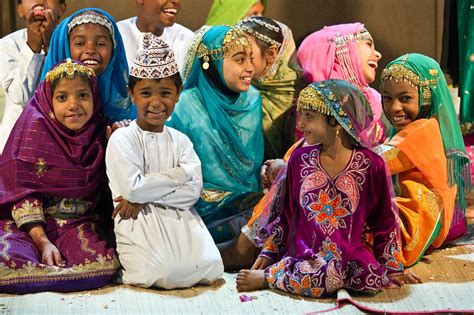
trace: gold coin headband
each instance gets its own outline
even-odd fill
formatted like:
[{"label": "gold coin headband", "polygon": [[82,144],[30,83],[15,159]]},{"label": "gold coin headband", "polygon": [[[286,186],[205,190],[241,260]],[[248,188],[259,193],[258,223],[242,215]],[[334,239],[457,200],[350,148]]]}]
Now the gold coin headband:
[{"label": "gold coin headband", "polygon": [[202,68],[206,71],[209,67],[209,59],[216,60],[222,59],[230,55],[236,48],[241,47],[248,49],[251,47],[250,43],[245,35],[241,30],[232,27],[226,34],[223,41],[222,47],[215,49],[210,50],[205,44],[201,42],[198,47],[197,52],[198,58],[203,58],[204,62],[203,61]]},{"label": "gold coin headband", "polygon": [[65,77],[69,80],[72,80],[76,74],[83,74],[89,77],[95,77],[95,72],[90,68],[86,66],[74,62],[69,57],[66,61],[60,64],[46,74],[45,79],[47,81],[52,82],[61,77]]}]

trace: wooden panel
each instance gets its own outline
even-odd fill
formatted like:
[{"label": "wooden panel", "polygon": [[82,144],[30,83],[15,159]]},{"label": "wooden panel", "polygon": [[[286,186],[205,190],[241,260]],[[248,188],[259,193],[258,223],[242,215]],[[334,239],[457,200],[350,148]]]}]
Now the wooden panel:
[{"label": "wooden panel", "polygon": [[[383,55],[379,70],[391,60],[406,52],[419,52],[440,60],[444,0],[335,0],[331,1],[323,0],[271,0],[266,15],[276,19],[290,26],[298,43],[308,34],[327,25],[360,21],[364,23],[375,39],[376,47]],[[134,0],[116,0],[112,1],[90,0],[75,1],[69,0],[67,14],[70,14],[80,8],[96,6],[109,12],[119,20],[135,15],[136,9]],[[212,0],[182,0],[182,9],[178,17],[178,22],[194,30],[198,28],[204,23]],[[2,34],[5,35],[11,31],[11,27],[6,25],[9,18],[5,5],[5,0],[2,0]],[[23,21],[18,21],[18,17],[15,24],[16,28],[24,27]],[[15,3],[15,0],[7,0],[11,3]]]}]

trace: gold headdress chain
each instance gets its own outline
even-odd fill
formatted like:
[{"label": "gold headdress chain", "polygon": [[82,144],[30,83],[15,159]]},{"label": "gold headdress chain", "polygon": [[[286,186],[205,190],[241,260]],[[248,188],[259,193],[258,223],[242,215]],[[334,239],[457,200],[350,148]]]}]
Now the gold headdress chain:
[{"label": "gold headdress chain", "polygon": [[61,77],[65,77],[70,80],[74,78],[76,74],[83,74],[89,77],[95,77],[95,73],[94,70],[86,66],[74,62],[69,57],[66,61],[57,66],[46,74],[45,79],[47,81],[52,82]]},{"label": "gold headdress chain", "polygon": [[215,49],[209,49],[205,44],[201,42],[197,50],[197,54],[198,58],[203,58],[204,62],[203,61],[202,68],[206,71],[209,67],[209,59],[216,60],[225,58],[237,48],[242,47],[250,49],[250,43],[245,35],[243,31],[232,27],[226,34],[223,41],[222,47]]}]

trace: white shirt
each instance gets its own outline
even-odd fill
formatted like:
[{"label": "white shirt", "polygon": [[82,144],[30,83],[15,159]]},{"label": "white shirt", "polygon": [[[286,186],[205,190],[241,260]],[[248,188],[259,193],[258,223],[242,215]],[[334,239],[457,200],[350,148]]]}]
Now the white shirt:
[{"label": "white shirt", "polygon": [[[172,26],[164,28],[162,35],[158,37],[168,44],[174,53],[176,62],[180,73],[182,75],[188,49],[192,42],[195,34],[187,28],[175,22]],[[125,47],[128,65],[131,65],[137,53],[142,47],[143,37],[143,33],[137,28],[136,23],[137,17],[133,17],[116,23],[120,31]]]},{"label": "white shirt", "polygon": [[27,44],[27,33],[26,29],[21,29],[6,36],[0,40],[0,79],[5,95],[5,109],[2,121],[0,125],[0,152],[2,152],[9,135],[27,102],[33,94],[40,82],[41,73],[45,58],[44,52],[35,54]]},{"label": "white shirt", "polygon": [[147,203],[139,213],[137,219],[123,220],[117,215],[114,228],[119,258],[122,266],[121,279],[123,283],[144,287],[154,286],[169,289],[189,287],[198,283],[211,284],[223,274],[223,263],[219,252],[210,234],[193,206],[199,199],[202,188],[201,164],[188,137],[179,131],[165,126],[163,132],[159,133],[142,130],[134,121],[128,127],[120,128],[113,133],[108,143],[106,154],[106,163],[110,186],[114,197],[122,196],[129,201],[137,203]]}]

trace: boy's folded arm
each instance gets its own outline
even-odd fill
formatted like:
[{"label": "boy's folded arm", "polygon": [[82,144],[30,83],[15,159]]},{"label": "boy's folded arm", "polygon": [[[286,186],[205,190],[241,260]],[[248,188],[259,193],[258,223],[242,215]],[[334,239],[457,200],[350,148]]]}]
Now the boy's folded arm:
[{"label": "boy's folded arm", "polygon": [[185,210],[190,208],[199,200],[203,186],[203,182],[201,168],[201,163],[197,155],[193,149],[192,143],[188,138],[182,139],[184,143],[182,147],[184,149],[180,152],[179,163],[179,167],[181,167],[187,175],[187,178],[183,186],[170,193],[159,200],[154,201],[156,202],[171,207]]},{"label": "boy's folded arm", "polygon": [[143,163],[141,155],[138,153],[140,148],[135,148],[129,143],[125,143],[127,139],[119,139],[120,135],[115,132],[110,139],[107,148],[106,157],[107,175],[109,179],[112,192],[114,196],[121,196],[130,202],[137,203],[142,203],[153,202],[174,191],[183,185],[187,177],[185,172],[181,167],[176,167],[160,173],[150,173],[145,175],[143,171]]}]

